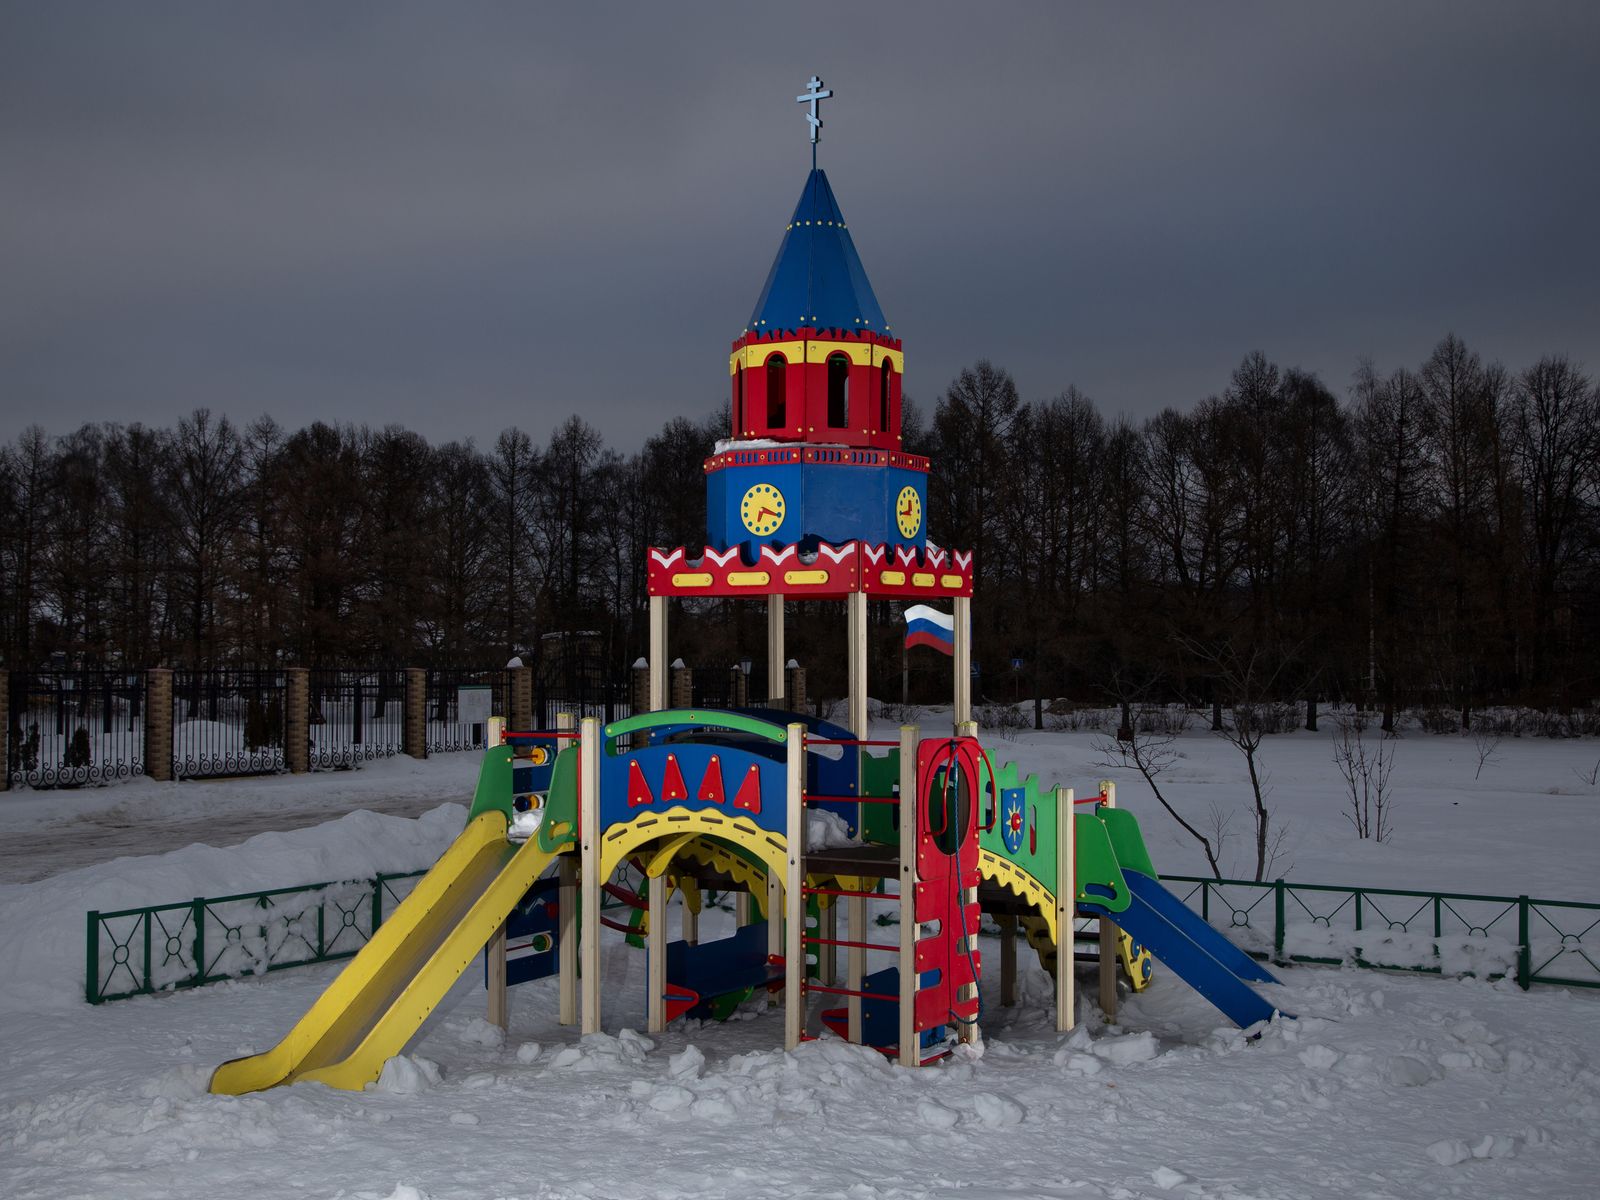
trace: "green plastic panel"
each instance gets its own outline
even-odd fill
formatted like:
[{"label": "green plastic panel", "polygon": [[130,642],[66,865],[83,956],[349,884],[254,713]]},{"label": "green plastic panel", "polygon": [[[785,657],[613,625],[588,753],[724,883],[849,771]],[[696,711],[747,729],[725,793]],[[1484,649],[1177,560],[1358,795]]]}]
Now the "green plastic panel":
[{"label": "green plastic panel", "polygon": [[1098,808],[1096,815],[1106,827],[1115,856],[1122,869],[1134,871],[1159,879],[1159,875],[1153,866],[1137,822],[1132,813],[1125,810],[1113,808]]},{"label": "green plastic panel", "polygon": [[468,822],[484,813],[493,811],[502,813],[509,824],[513,817],[513,748],[507,744],[486,749],[468,818]]},{"label": "green plastic panel", "polygon": [[[861,770],[863,796],[893,797],[899,782],[899,746],[879,758],[863,754]],[[874,844],[898,845],[898,808],[892,805],[870,804],[863,806],[863,841]]]},{"label": "green plastic panel", "polygon": [[[1008,762],[997,768],[995,796],[991,802],[988,789],[989,766],[993,761],[992,753],[980,761],[979,842],[981,848],[1013,862],[1029,874],[1047,891],[1053,894],[1056,888],[1057,870],[1056,840],[1059,823],[1054,789],[1045,789],[1035,774],[1022,779],[1017,763]],[[1005,845],[1001,821],[1006,791],[1022,790],[1024,825],[1018,850],[1012,853]]]},{"label": "green plastic panel", "polygon": [[580,748],[576,743],[570,743],[558,753],[552,768],[552,775],[545,802],[545,811],[537,836],[542,849],[554,853],[576,843],[578,823],[578,792],[577,779]]},{"label": "green plastic panel", "polygon": [[[1131,902],[1131,893],[1124,878],[1108,829],[1095,812],[1075,813],[1075,887],[1077,902],[1096,904],[1114,913],[1125,911]],[[1088,891],[1089,885],[1095,885],[1112,895]]]}]

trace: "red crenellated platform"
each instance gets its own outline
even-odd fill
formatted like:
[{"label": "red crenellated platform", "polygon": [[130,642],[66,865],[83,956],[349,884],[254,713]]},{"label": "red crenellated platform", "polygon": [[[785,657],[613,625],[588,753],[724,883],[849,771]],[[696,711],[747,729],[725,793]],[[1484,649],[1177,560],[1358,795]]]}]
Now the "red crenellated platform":
[{"label": "red crenellated platform", "polygon": [[815,555],[801,556],[798,546],[760,547],[754,562],[746,562],[738,547],[721,552],[705,546],[694,559],[685,548],[651,548],[648,553],[648,591],[651,596],[757,597],[775,593],[798,599],[838,599],[856,591],[880,598],[932,600],[972,596],[973,552],[866,544],[854,541],[839,545],[820,544]]}]

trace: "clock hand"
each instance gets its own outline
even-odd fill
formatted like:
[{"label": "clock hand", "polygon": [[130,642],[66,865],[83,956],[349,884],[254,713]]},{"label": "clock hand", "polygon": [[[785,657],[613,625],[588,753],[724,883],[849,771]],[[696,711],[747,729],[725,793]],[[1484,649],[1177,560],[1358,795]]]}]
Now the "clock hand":
[{"label": "clock hand", "polygon": [[766,507],[762,507],[758,512],[755,519],[757,523],[761,522],[764,516],[769,515],[776,517],[779,515],[776,511]]}]

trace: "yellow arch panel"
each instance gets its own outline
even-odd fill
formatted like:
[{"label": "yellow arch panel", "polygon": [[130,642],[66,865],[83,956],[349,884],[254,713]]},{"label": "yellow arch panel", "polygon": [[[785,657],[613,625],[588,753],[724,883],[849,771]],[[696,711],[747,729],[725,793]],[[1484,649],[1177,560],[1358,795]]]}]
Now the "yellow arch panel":
[{"label": "yellow arch panel", "polygon": [[618,866],[643,845],[660,838],[677,839],[686,834],[714,837],[733,843],[760,859],[770,871],[781,877],[787,870],[787,845],[783,836],[762,829],[746,817],[728,815],[712,810],[692,811],[678,806],[640,816],[625,824],[612,826],[603,833],[600,845],[602,878],[609,879]]}]

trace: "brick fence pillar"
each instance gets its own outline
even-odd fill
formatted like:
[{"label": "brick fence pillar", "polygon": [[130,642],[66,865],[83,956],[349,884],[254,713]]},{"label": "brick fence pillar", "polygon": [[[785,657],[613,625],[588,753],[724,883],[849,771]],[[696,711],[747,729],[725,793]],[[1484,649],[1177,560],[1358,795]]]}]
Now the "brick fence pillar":
[{"label": "brick fence pillar", "polygon": [[684,709],[693,707],[693,684],[692,671],[680,658],[673,661],[670,672],[669,695],[669,703],[672,708]]},{"label": "brick fence pillar", "polygon": [[309,670],[302,667],[285,668],[284,731],[284,745],[285,763],[290,773],[307,773],[310,767],[309,708]]},{"label": "brick fence pillar", "polygon": [[635,661],[631,669],[631,689],[632,711],[635,716],[650,711],[650,673],[648,660],[642,657]]},{"label": "brick fence pillar", "polygon": [[173,690],[171,669],[151,668],[146,671],[144,709],[144,769],[146,777],[159,781],[171,781],[174,777],[173,742]]},{"label": "brick fence pillar", "polygon": [[794,660],[790,660],[786,667],[786,685],[785,696],[786,708],[792,712],[803,712],[806,704],[806,669],[802,667]]},{"label": "brick fence pillar", "polygon": [[511,731],[526,732],[536,728],[533,712],[533,668],[524,666],[509,669],[509,701],[505,710]]},{"label": "brick fence pillar", "polygon": [[403,752],[414,758],[422,759],[427,757],[426,736],[426,670],[419,668],[406,668],[405,675],[403,733]]},{"label": "brick fence pillar", "polygon": [[10,761],[9,675],[8,670],[0,669],[0,748],[4,753],[4,762],[0,762],[0,792],[9,789]]}]

